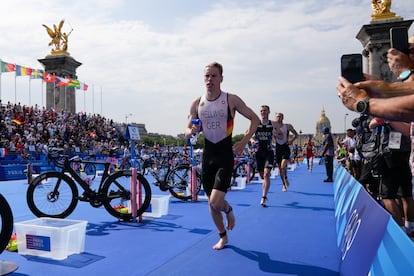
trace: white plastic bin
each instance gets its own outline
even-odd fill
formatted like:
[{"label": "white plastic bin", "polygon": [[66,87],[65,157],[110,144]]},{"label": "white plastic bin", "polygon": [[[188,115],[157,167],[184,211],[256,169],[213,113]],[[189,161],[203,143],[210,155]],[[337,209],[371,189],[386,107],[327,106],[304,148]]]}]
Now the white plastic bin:
[{"label": "white plastic bin", "polygon": [[[170,196],[168,195],[152,195],[150,204],[146,210],[142,215],[143,216],[154,217],[158,218],[164,215],[168,215],[169,201]],[[127,202],[127,206],[128,210],[131,210],[131,203],[129,199]],[[144,197],[142,197],[142,202],[144,201]]]},{"label": "white plastic bin", "polygon": [[246,185],[246,177],[237,177],[235,180],[231,189],[237,190],[244,189],[245,189]]},{"label": "white plastic bin", "polygon": [[49,218],[40,218],[16,223],[15,224],[18,248],[18,253],[21,255],[31,255],[60,260],[66,259],[70,254],[78,254],[84,252],[85,238],[87,221]]},{"label": "white plastic bin", "polygon": [[152,195],[150,204],[146,211],[143,214],[143,216],[158,217],[169,214],[168,213],[169,205],[169,200],[170,196],[168,195]]},{"label": "white plastic bin", "polygon": [[279,175],[279,168],[275,168],[271,170],[271,174],[270,178],[272,179],[277,178],[275,177]]}]

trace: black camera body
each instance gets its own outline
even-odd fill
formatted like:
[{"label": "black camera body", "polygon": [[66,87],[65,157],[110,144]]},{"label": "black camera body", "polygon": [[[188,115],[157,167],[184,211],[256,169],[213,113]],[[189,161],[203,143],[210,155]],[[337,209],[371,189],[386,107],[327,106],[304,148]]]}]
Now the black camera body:
[{"label": "black camera body", "polygon": [[365,134],[373,132],[369,129],[369,123],[372,118],[369,116],[365,114],[361,114],[361,116],[357,118],[355,118],[352,122],[352,126],[356,129],[356,133],[359,134]]}]

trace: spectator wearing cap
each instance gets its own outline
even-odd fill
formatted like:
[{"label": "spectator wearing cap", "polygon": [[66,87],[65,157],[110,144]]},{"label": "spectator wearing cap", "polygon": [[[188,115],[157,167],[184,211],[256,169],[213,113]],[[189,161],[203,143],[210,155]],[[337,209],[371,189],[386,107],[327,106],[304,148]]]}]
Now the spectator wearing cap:
[{"label": "spectator wearing cap", "polygon": [[334,143],[332,135],[329,128],[327,127],[326,127],[322,129],[323,135],[324,133],[323,148],[322,155],[324,159],[326,170],[327,178],[323,181],[326,182],[333,182],[333,162],[335,151]]}]

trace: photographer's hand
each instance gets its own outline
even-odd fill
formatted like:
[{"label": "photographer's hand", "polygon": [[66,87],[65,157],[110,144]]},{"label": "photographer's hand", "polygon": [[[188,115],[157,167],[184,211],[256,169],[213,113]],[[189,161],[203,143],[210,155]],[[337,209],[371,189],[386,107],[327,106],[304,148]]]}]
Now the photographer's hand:
[{"label": "photographer's hand", "polygon": [[360,82],[353,84],[359,89],[363,89],[368,92],[369,96],[372,98],[386,98],[394,96],[390,92],[390,83],[386,82],[382,80],[368,80],[366,81]]},{"label": "photographer's hand", "polygon": [[394,48],[390,48],[387,52],[387,60],[389,67],[397,77],[404,71],[407,70],[412,70],[414,67],[414,63],[409,57],[407,54],[401,52]]},{"label": "photographer's hand", "polygon": [[370,98],[389,98],[393,97],[410,95],[414,94],[414,81],[396,82],[391,83],[381,80],[369,80],[367,81],[359,82],[354,84],[357,88],[362,89],[368,92]]},{"label": "photographer's hand", "polygon": [[356,104],[368,96],[368,94],[365,90],[357,88],[357,87],[344,78],[343,77],[339,77],[339,81],[336,87],[338,96],[341,100],[345,107],[347,107],[349,110],[356,111]]}]

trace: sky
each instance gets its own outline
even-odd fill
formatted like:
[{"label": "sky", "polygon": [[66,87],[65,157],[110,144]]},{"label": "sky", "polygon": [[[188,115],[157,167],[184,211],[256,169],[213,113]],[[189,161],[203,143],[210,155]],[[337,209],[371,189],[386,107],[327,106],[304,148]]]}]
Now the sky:
[{"label": "sky", "polygon": [[[362,52],[362,45],[355,37],[363,25],[370,24],[372,11],[371,0],[217,0],[204,1],[184,0],[89,0],[55,1],[31,0],[0,1],[0,60],[37,69],[44,69],[38,60],[47,57],[52,48],[48,46],[50,39],[42,23],[50,27],[64,19],[63,32],[73,31],[69,37],[68,51],[73,58],[83,64],[77,69],[78,80],[89,85],[88,91],[77,91],[77,112],[97,113],[117,122],[144,123],[148,132],[175,136],[184,132],[191,102],[206,91],[203,81],[204,66],[214,61],[220,62],[224,66],[222,90],[237,94],[259,115],[260,106],[266,104],[270,106],[272,120],[278,111],[285,114],[284,122],[291,123],[298,132],[315,134],[317,121],[324,109],[332,125],[332,132],[342,132],[351,126],[351,121],[359,115],[348,111],[339,100],[335,89],[340,73],[340,55]],[[46,105],[46,97],[40,79],[29,82],[28,77],[14,77],[14,73],[3,73],[1,77],[1,99],[3,103],[16,101],[26,105]],[[406,20],[414,19],[414,6],[411,0],[393,0],[391,10]],[[249,121],[239,114],[235,118],[234,135],[244,133],[248,126]],[[408,32],[413,33],[414,26]]]}]

